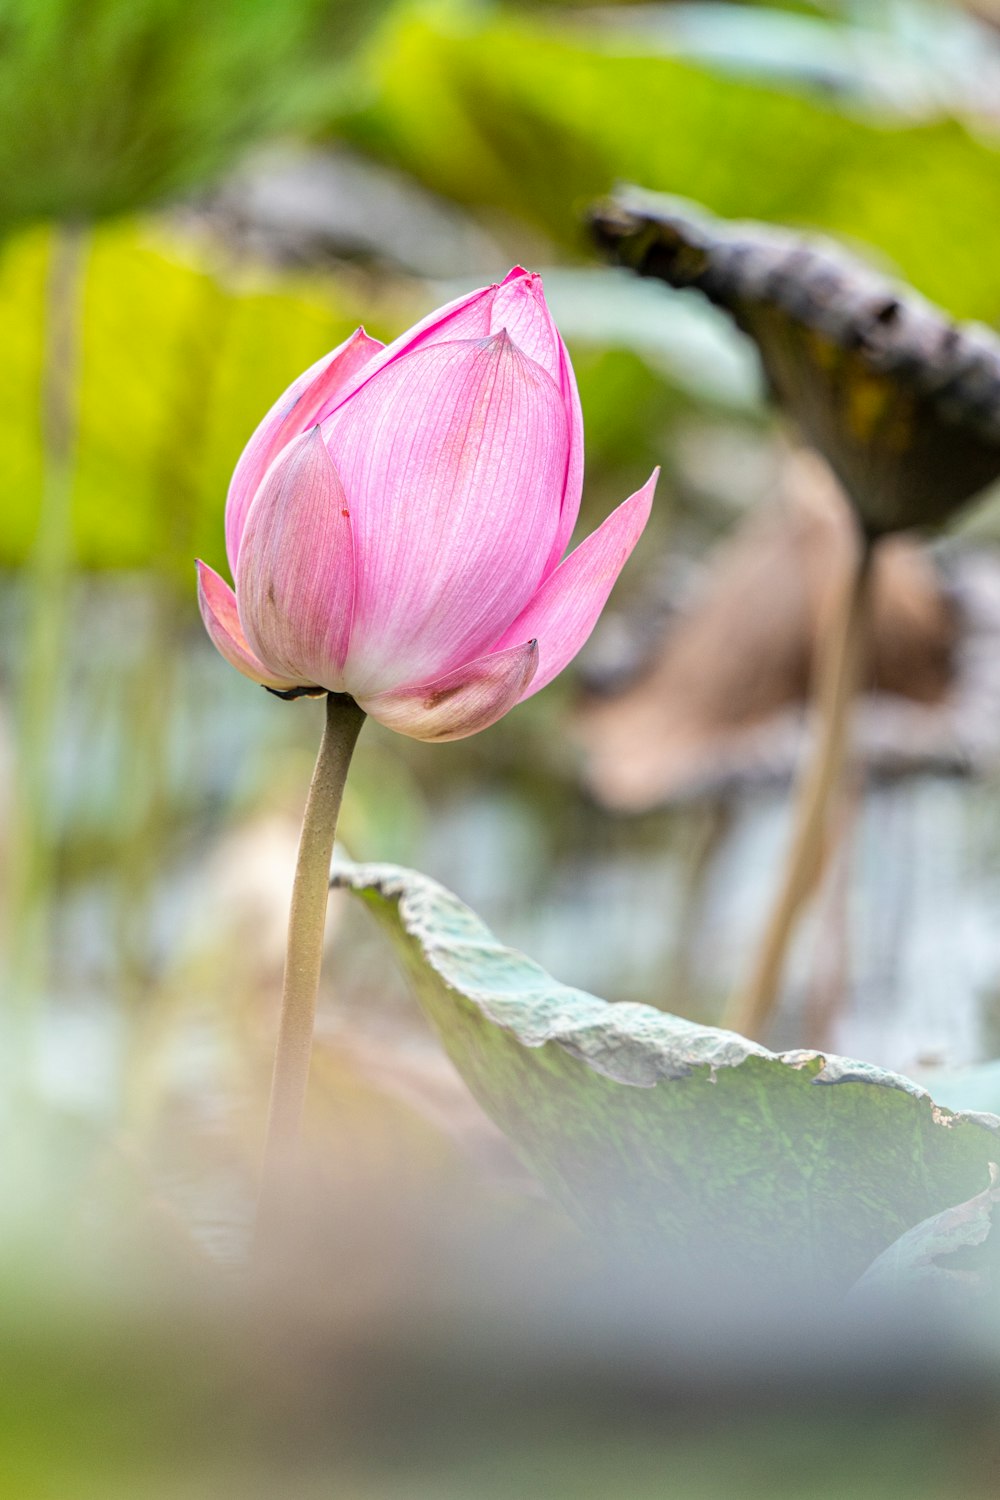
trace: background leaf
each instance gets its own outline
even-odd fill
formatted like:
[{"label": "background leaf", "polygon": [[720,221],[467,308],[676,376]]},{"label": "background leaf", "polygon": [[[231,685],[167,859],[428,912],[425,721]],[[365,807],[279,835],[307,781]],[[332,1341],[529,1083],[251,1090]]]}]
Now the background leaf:
[{"label": "background leaf", "polygon": [[380,8],[369,0],[219,0],[207,7],[181,0],[0,0],[0,112],[9,125],[0,143],[0,229],[42,216],[87,218],[119,213],[201,185],[227,167],[247,145],[267,134],[312,122],[338,82],[346,53]]},{"label": "background leaf", "polygon": [[826,243],[759,224],[718,220],[686,201],[626,188],[592,211],[595,238],[609,257],[676,290],[695,289],[727,313],[757,347],[771,394],[838,475],[869,536],[941,522],[1000,476],[1000,341],[977,324],[958,325],[895,282],[872,274],[870,267]]},{"label": "background leaf", "polygon": [[528,220],[569,246],[582,247],[579,217],[588,202],[625,177],[654,189],[695,198],[719,214],[820,228],[876,246],[923,293],[961,316],[1000,317],[1000,289],[993,271],[1000,245],[1000,175],[996,150],[955,119],[903,124],[882,114],[845,113],[837,102],[734,77],[654,52],[579,22],[571,25],[478,13],[453,5],[406,7],[388,24],[369,55],[369,69],[351,113],[333,112],[331,126],[452,198],[495,214],[500,207],[522,226]]},{"label": "background leaf", "polygon": [[[77,562],[86,567],[137,567],[151,564],[182,578],[187,591],[195,554],[222,565],[222,513],[231,470],[262,412],[303,368],[342,339],[361,321],[359,309],[333,286],[302,278],[229,273],[148,224],[132,221],[103,226],[92,235],[85,271],[79,442],[73,484],[73,529]],[[6,336],[0,375],[4,523],[0,531],[0,565],[22,561],[35,534],[41,490],[42,451],[38,409],[45,282],[49,266],[51,231],[39,228],[8,239],[0,259],[0,312]]]}]

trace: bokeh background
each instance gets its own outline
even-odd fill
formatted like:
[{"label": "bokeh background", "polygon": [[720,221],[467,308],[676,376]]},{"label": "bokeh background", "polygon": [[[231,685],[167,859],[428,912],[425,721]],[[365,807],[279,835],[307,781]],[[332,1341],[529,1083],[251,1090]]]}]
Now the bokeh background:
[{"label": "bokeh background", "polygon": [[[195,602],[193,558],[223,569],[222,512],[230,472],[255,423],[288,382],[360,323],[385,340],[452,295],[502,277],[515,261],[539,270],[580,379],[588,446],[581,535],[662,464],[655,515],[587,651],[562,679],[483,736],[437,748],[366,727],[352,775],[341,834],[353,857],[408,863],[437,877],[565,982],[712,1022],[748,961],[781,863],[792,775],[802,747],[822,569],[840,500],[766,404],[752,348],[707,305],[603,266],[587,240],[586,207],[621,179],[688,197],[719,213],[829,234],[960,317],[1000,322],[1000,13],[986,1],[870,0],[791,4],[377,4],[370,0],[2,0],[0,36],[0,853],[6,1141],[0,1214],[13,1299],[75,1373],[53,1393],[37,1345],[45,1421],[8,1413],[12,1495],[116,1496],[118,1483],[81,1440],[90,1355],[112,1368],[128,1335],[106,1315],[106,1267],[117,1239],[178,1264],[238,1265],[253,1202],[298,821],[321,725],[316,703],[281,703],[227,669],[204,637]],[[1000,509],[988,497],[940,539],[903,549],[870,750],[859,755],[836,858],[794,949],[772,1043],[829,1046],[914,1074],[995,1057],[1000,986],[1000,652]],[[439,1052],[365,913],[334,897],[309,1130],[333,1202],[379,1199],[374,1182],[417,1182],[452,1206],[474,1194],[542,1239],[567,1232]],[[68,1256],[89,1290],[92,1324],[35,1323]],[[190,1380],[189,1349],[171,1350],[160,1377],[174,1394]],[[326,1452],[288,1494],[327,1494]],[[39,1437],[73,1408],[78,1424],[58,1453]],[[201,1495],[193,1481],[147,1478],[149,1494]],[[682,1493],[716,1493],[692,1457]],[[328,1315],[328,1337],[351,1344],[358,1330]],[[147,1318],[148,1264],[131,1293]],[[821,1429],[804,1422],[803,1468]],[[351,1493],[397,1494],[385,1477]],[[653,768],[629,759],[653,744]]]}]

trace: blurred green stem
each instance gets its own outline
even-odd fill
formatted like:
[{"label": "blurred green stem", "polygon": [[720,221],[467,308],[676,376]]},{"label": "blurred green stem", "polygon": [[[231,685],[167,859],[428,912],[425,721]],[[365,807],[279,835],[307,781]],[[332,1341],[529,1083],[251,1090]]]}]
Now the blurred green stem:
[{"label": "blurred green stem", "polygon": [[258,1236],[267,1237],[278,1224],[286,1176],[294,1155],[304,1113],[329,893],[330,865],[345,782],[356,742],[366,714],[347,695],[327,694],[324,733],[305,808],[290,909],[282,1003],[272,1084],[258,1220]]},{"label": "blurred green stem", "polygon": [[857,560],[846,575],[835,616],[820,654],[816,742],[812,755],[808,757],[796,793],[792,839],[781,880],[755,960],[744,986],[733,995],[721,1024],[751,1038],[760,1038],[777,1002],[787,952],[801,914],[821,877],[829,845],[831,806],[839,786],[847,750],[851,707],[859,687],[864,650],[873,546],[861,540]]},{"label": "blurred green stem", "polygon": [[24,650],[21,657],[17,722],[17,791],[11,841],[9,932],[10,1012],[17,1034],[11,1056],[19,1090],[28,1088],[34,1042],[33,1019],[44,986],[54,857],[52,748],[68,632],[73,564],[72,491],[77,432],[82,308],[88,234],[83,223],[67,223],[53,229],[46,299],[46,320],[40,400],[43,456],[43,479],[38,529],[26,579],[27,613]]}]

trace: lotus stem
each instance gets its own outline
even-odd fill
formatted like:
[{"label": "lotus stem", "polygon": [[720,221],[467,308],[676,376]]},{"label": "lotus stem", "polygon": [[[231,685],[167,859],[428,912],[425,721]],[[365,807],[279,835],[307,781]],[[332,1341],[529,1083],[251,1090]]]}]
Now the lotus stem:
[{"label": "lotus stem", "polygon": [[851,708],[860,683],[866,631],[867,604],[873,547],[870,541],[862,539],[856,562],[846,575],[819,661],[817,703],[817,736],[812,755],[807,758],[796,792],[791,844],[781,880],[755,959],[744,986],[736,991],[724,1013],[722,1024],[749,1037],[760,1038],[777,1001],[788,949],[800,917],[821,876],[829,846],[830,811],[842,776],[847,750]]},{"label": "lotus stem", "polygon": [[278,1219],[287,1174],[293,1163],[305,1106],[329,892],[330,867],[338,820],[349,764],[366,715],[348,695],[327,694],[325,728],[305,808],[291,901],[281,1011],[271,1090],[258,1219],[258,1237],[266,1234]]}]

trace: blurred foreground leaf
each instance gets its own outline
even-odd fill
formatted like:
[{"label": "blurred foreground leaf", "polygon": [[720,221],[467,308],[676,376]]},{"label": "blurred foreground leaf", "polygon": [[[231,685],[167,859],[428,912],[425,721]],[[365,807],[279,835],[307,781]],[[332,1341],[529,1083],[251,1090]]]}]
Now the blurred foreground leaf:
[{"label": "blurred foreground leaf", "polygon": [[909,1080],[866,1064],[810,1052],[775,1054],[732,1033],[699,1026],[642,1005],[608,1003],[559,984],[528,958],[499,944],[471,911],[429,878],[392,866],[347,866],[335,878],[361,895],[390,932],[428,1016],[471,1091],[570,1211],[625,1247],[661,1257],[687,1274],[846,1289],[879,1254],[915,1224],[984,1190],[1000,1144],[996,1117],[949,1114]]}]

